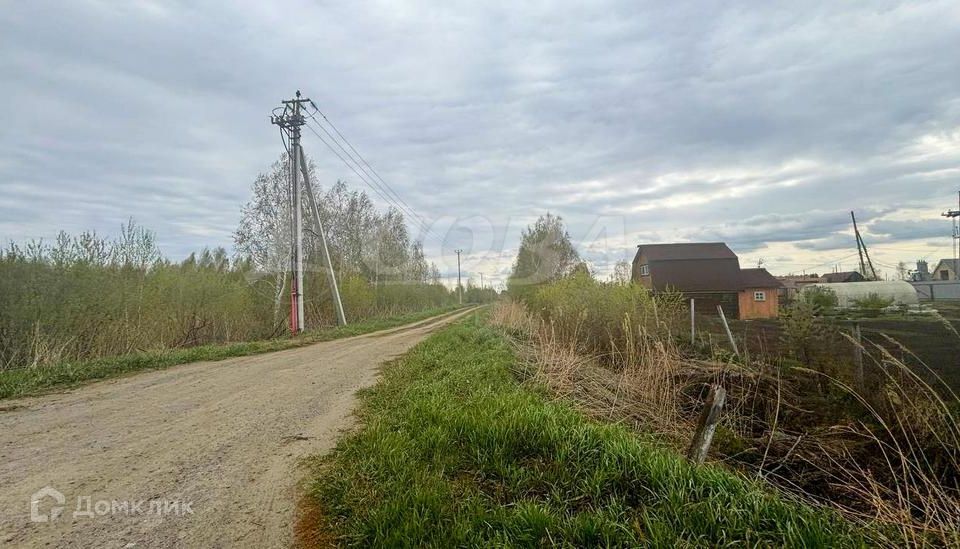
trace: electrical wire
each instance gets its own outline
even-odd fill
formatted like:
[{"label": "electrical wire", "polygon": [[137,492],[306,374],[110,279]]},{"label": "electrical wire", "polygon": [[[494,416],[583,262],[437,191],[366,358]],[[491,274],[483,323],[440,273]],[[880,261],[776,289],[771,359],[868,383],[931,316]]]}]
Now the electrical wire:
[{"label": "electrical wire", "polygon": [[[387,184],[381,185],[364,169],[363,165],[346,150],[343,146],[312,114],[307,113],[313,121],[328,137],[363,173],[362,176],[352,165],[347,164],[358,176],[362,178],[367,185],[379,189],[378,194],[383,198],[396,207],[418,225],[424,233],[429,232],[429,227],[425,220],[419,215],[397,195],[395,191],[393,193],[398,199],[394,199],[390,195],[391,188]],[[320,137],[308,122],[307,126],[310,127],[314,134]],[[338,153],[337,154],[346,164],[346,160]],[[330,147],[326,140],[321,139]]]},{"label": "electrical wire", "polygon": [[826,261],[817,264],[807,265],[791,263],[779,263],[774,261],[773,264],[788,265],[796,267],[800,267],[803,269],[809,269],[822,266],[833,264],[857,255],[857,253],[855,252],[848,255],[838,258]]},{"label": "electrical wire", "polygon": [[[363,163],[387,190],[412,213],[419,218],[422,223],[426,221],[410,207],[403,199],[380,175],[375,169],[360,153],[324,113],[322,113],[311,99],[310,104],[314,111],[322,117],[326,122],[350,149]],[[313,120],[319,124],[314,115],[308,112],[308,114]]]},{"label": "electrical wire", "polygon": [[[379,196],[388,203],[396,207],[402,212],[404,211],[395,201],[374,185],[359,171],[350,163],[331,145],[308,123],[306,126],[315,136],[349,168],[369,187]],[[429,231],[429,227],[420,222],[419,227],[425,234]]]},{"label": "electrical wire", "polygon": [[329,141],[322,136],[308,123],[306,125],[315,136],[332,152],[349,168],[369,187],[381,198],[400,211],[405,215],[410,216],[410,214],[396,203],[382,188],[372,183],[366,175],[357,170],[357,167],[349,161],[329,143]]},{"label": "electrical wire", "polygon": [[279,129],[280,133],[281,141],[286,152],[288,156],[289,157],[291,153],[285,137],[285,133],[282,127]]}]

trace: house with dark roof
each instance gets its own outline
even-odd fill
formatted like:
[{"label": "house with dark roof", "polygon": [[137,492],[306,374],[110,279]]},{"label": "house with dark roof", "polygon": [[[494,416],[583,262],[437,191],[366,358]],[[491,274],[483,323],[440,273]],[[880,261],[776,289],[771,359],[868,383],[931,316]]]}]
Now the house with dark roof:
[{"label": "house with dark roof", "polygon": [[741,269],[737,255],[723,243],[676,243],[672,244],[646,244],[638,246],[632,269],[632,280],[654,291],[678,291],[686,297],[695,299],[697,310],[708,313],[716,311],[717,304],[723,307],[725,315],[741,319],[777,317],[780,283],[764,269]]},{"label": "house with dark roof", "polygon": [[827,283],[835,283],[858,282],[866,281],[866,278],[860,273],[856,271],[846,271],[844,272],[836,272],[823,274],[820,282]]}]

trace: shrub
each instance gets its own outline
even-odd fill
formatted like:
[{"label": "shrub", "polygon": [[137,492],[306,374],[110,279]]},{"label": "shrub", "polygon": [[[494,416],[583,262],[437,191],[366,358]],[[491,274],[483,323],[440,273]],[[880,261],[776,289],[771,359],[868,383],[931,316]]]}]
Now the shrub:
[{"label": "shrub", "polygon": [[881,296],[877,293],[869,293],[867,296],[857,299],[852,300],[855,306],[860,309],[875,311],[879,311],[892,305],[894,302],[894,298],[886,298]]},{"label": "shrub", "polygon": [[818,308],[812,301],[802,300],[793,303],[782,312],[779,321],[781,325],[780,337],[784,348],[790,356],[807,366],[811,365],[814,352],[824,336],[824,327],[818,316]]},{"label": "shrub", "polygon": [[804,289],[801,294],[802,301],[812,306],[817,314],[826,314],[832,312],[838,305],[838,298],[835,291],[831,289],[817,286],[813,286]]}]

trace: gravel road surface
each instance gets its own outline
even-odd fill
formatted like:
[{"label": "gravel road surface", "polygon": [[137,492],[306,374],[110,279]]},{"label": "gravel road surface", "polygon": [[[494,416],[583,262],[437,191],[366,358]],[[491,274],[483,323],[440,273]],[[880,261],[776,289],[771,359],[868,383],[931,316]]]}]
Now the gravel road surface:
[{"label": "gravel road surface", "polygon": [[[356,390],[374,384],[381,363],[404,353],[436,329],[470,312],[464,311],[399,328],[262,355],[189,364],[96,383],[60,393],[0,402],[0,546],[58,547],[286,547],[291,545],[299,485],[304,473],[298,465],[300,458],[332,449],[340,432],[351,424]],[[36,497],[35,521],[31,516],[32,496],[47,486],[54,490]]]}]

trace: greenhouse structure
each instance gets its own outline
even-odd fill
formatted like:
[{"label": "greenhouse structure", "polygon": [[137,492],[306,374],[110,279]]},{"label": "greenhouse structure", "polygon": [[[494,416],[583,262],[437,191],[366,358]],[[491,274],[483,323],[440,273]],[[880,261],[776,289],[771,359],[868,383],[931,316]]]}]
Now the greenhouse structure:
[{"label": "greenhouse structure", "polygon": [[899,280],[895,281],[873,281],[838,283],[823,283],[813,284],[804,288],[804,292],[809,288],[819,288],[828,289],[834,292],[838,299],[838,308],[844,308],[856,307],[856,301],[875,295],[888,300],[892,299],[892,306],[899,306],[917,307],[919,302],[917,292],[911,284],[905,281]]}]

